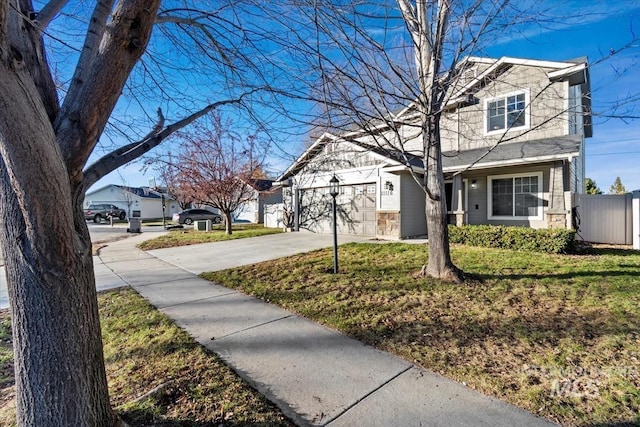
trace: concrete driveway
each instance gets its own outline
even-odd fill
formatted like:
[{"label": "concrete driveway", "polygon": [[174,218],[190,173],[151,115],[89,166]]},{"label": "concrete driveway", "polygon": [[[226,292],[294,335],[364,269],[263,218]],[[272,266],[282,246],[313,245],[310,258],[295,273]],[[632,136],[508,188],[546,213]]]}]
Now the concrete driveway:
[{"label": "concrete driveway", "polygon": [[[214,271],[278,258],[332,246],[332,235],[318,234],[302,231],[294,233],[284,233],[250,238],[148,251],[154,256],[168,263],[182,268],[194,274],[199,274],[206,271]],[[124,241],[113,242],[108,246],[116,247],[120,246],[124,249],[119,253],[123,259],[127,259],[133,246],[141,241],[153,238],[164,232],[160,227],[143,227],[143,234],[128,238]],[[94,256],[94,265],[99,291],[123,285],[122,281],[102,265],[104,261]],[[105,240],[126,235],[126,228],[89,224],[92,241]],[[4,267],[0,265],[0,310],[9,306]],[[368,237],[342,235],[338,237],[338,244],[368,240]],[[118,260],[105,259],[106,262]]]},{"label": "concrete driveway", "polygon": [[[332,235],[314,233],[302,231],[293,233],[285,233],[196,245],[147,251],[152,255],[166,262],[180,267],[194,274],[198,274],[208,271],[215,271],[279,258],[333,246]],[[346,235],[339,235],[338,240],[339,245],[350,242],[367,241],[370,237]]]}]

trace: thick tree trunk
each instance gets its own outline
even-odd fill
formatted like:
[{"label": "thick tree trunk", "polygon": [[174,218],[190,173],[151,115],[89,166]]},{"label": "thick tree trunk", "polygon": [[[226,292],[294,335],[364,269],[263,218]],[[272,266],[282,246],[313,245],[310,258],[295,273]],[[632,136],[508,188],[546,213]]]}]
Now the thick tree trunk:
[{"label": "thick tree trunk", "polygon": [[423,135],[425,147],[425,156],[424,161],[426,168],[424,179],[424,183],[426,190],[426,217],[428,234],[429,256],[425,274],[446,281],[461,283],[463,279],[462,272],[453,264],[450,255],[444,180],[441,158],[441,146],[440,141],[439,118],[436,114],[426,116],[423,128]]},{"label": "thick tree trunk", "polygon": [[20,426],[112,426],[116,419],[110,408],[104,364],[89,233],[81,209],[83,191],[78,187],[72,194],[63,160],[46,110],[28,73],[2,64],[0,71],[0,238],[4,254],[11,308],[17,395],[17,421]]}]

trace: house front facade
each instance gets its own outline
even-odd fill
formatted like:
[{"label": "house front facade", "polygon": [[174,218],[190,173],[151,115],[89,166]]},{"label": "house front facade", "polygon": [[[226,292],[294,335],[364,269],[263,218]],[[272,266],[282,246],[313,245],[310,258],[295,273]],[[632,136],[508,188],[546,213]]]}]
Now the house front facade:
[{"label": "house front facade", "polygon": [[273,186],[273,180],[267,179],[251,179],[245,183],[252,189],[252,197],[232,213],[234,221],[256,223],[264,223],[264,213],[265,205],[282,203],[282,188]]},{"label": "house front facade", "polygon": [[111,184],[89,192],[85,196],[83,207],[86,209],[92,204],[112,204],[127,212],[127,217],[139,217],[145,219],[163,218],[163,201],[164,203],[164,214],[166,218],[171,218],[173,214],[181,211],[179,203],[168,194],[159,192],[148,187],[131,187]]},{"label": "house front facade", "polygon": [[[586,59],[560,62],[507,58],[494,59],[469,57],[458,66],[460,75],[452,87],[441,117],[442,158],[449,222],[453,224],[499,224],[546,228],[552,227],[571,228],[572,194],[582,193],[584,185],[584,139],[591,136],[589,77]],[[328,181],[335,174],[342,186],[337,199],[339,232],[389,238],[405,238],[427,234],[425,215],[425,193],[421,185],[424,170],[418,112],[410,105],[404,111],[372,128],[358,130],[339,135],[324,134],[287,169],[279,179],[287,187],[283,198],[290,201],[297,227],[319,232],[329,232],[331,228]]]}]

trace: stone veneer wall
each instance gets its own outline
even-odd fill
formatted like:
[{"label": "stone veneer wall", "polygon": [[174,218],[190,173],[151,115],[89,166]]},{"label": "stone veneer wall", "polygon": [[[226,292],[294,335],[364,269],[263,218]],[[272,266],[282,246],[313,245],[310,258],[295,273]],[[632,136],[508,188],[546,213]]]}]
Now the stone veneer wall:
[{"label": "stone veneer wall", "polygon": [[395,238],[400,238],[400,212],[396,211],[377,211],[377,235],[380,236]]},{"label": "stone veneer wall", "polygon": [[548,228],[553,229],[563,229],[567,228],[567,215],[563,213],[546,213],[547,220],[547,224]]}]

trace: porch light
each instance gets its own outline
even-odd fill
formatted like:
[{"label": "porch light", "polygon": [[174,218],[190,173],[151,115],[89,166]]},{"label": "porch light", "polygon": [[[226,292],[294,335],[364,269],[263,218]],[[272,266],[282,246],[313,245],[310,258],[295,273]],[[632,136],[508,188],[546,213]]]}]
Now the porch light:
[{"label": "porch light", "polygon": [[476,180],[472,180],[471,184],[471,188],[473,189],[477,188],[477,182]]},{"label": "porch light", "polygon": [[386,181],[384,186],[386,191],[387,190],[391,192],[392,190],[393,192],[394,187],[392,182],[388,181]]},{"label": "porch light", "polygon": [[334,174],[332,178],[329,181],[329,193],[334,199],[339,193],[339,182],[338,178]]}]

